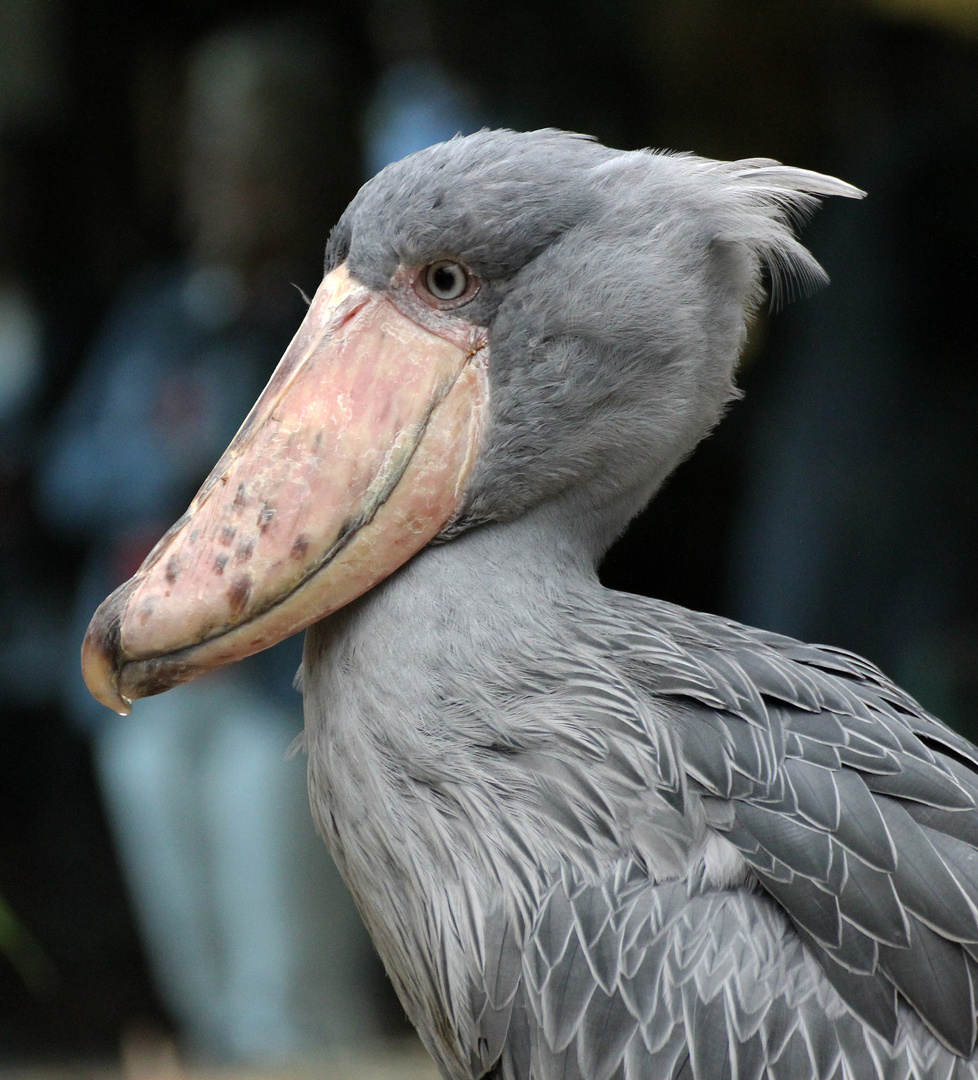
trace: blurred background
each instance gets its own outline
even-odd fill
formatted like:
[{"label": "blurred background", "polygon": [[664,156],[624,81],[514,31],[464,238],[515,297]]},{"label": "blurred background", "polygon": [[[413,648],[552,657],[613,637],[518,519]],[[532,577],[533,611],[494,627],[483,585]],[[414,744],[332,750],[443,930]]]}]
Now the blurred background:
[{"label": "blurred background", "polygon": [[360,184],[384,164],[431,142],[488,125],[579,129],[619,148],[668,147],[720,158],[764,156],[838,175],[869,190],[867,202],[826,207],[804,235],[832,277],[833,287],[755,323],[740,379],[747,396],[612,550],[602,572],[607,584],[862,652],[968,736],[978,730],[978,0],[492,0],[343,0],[267,5],[230,1],[0,0],[0,620],[0,1069],[97,1062],[135,1074],[176,1075],[176,1060],[230,1068],[263,1067],[403,1044],[406,1023],[307,817],[302,760],[285,757],[301,723],[294,642],[231,673],[145,703],[127,723],[102,713],[78,686],[79,637],[96,602],[130,573],[191,496],[277,361],[318,282],[327,230]]}]

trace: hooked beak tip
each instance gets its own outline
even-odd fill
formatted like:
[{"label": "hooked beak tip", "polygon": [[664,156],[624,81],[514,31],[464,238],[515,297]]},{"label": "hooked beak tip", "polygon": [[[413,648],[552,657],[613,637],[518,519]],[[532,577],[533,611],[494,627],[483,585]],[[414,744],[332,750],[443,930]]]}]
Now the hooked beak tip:
[{"label": "hooked beak tip", "polygon": [[81,651],[81,664],[84,680],[90,692],[99,702],[121,715],[130,715],[132,703],[119,692],[118,685],[118,672],[116,662],[116,651],[111,647],[110,636],[104,630],[103,625],[96,617],[85,636]]}]

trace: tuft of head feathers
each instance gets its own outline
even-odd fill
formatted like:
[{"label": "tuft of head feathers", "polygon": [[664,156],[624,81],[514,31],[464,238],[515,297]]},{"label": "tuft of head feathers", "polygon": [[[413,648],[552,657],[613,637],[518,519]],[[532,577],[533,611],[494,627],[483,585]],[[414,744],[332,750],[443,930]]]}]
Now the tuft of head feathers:
[{"label": "tuft of head feathers", "polygon": [[750,247],[771,277],[771,306],[776,308],[800,295],[807,295],[828,282],[828,275],[810,252],[797,239],[793,232],[813,215],[823,197],[864,198],[865,192],[839,179],[810,170],[783,165],[771,159],[755,158],[728,163],[716,163],[717,170],[732,181],[726,193],[735,216],[727,232],[727,239]]}]

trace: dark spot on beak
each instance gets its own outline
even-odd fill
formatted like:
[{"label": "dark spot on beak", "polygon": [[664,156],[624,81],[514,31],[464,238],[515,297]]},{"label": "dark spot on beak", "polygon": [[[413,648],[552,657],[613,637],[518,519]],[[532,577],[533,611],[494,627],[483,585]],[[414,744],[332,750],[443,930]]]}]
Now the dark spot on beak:
[{"label": "dark spot on beak", "polygon": [[243,609],[250,595],[252,584],[252,580],[249,574],[241,574],[236,578],[228,591],[228,598],[232,616],[237,617]]},{"label": "dark spot on beak", "polygon": [[172,555],[167,562],[165,573],[165,579],[171,585],[175,583],[179,573],[179,561],[176,555]]},{"label": "dark spot on beak", "polygon": [[223,526],[218,541],[225,546],[229,546],[233,541],[237,531],[235,527],[231,526]]},{"label": "dark spot on beak", "polygon": [[273,519],[275,514],[275,507],[271,506],[266,502],[263,502],[256,523],[261,532],[265,532]]},{"label": "dark spot on beak", "polygon": [[215,557],[214,564],[214,571],[217,576],[222,576],[226,564],[228,560],[228,554],[221,553]]},{"label": "dark spot on beak", "polygon": [[297,560],[303,558],[308,550],[309,544],[308,538],[304,534],[300,534],[295,538],[290,551],[290,558]]},{"label": "dark spot on beak", "polygon": [[245,485],[243,484],[239,484],[232,504],[235,508],[239,509],[245,506],[247,501],[247,493]]},{"label": "dark spot on beak", "polygon": [[251,557],[253,553],[255,545],[253,538],[239,544],[235,554],[235,563],[238,564],[248,561]]}]

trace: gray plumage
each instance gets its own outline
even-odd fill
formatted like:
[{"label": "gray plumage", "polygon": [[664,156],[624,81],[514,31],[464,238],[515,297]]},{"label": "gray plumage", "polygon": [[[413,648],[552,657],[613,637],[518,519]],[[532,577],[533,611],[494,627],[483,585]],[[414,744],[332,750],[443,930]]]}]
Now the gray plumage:
[{"label": "gray plumage", "polygon": [[489,327],[490,412],[482,450],[461,514],[442,536],[379,586],[308,631],[303,667],[312,807],[409,1014],[446,1077],[554,1080],[941,1078],[974,1077],[978,967],[978,753],[860,658],[600,587],[593,568],[611,541],[721,416],[765,267],[778,288],[821,281],[822,272],[789,229],[822,195],[858,195],[841,181],[765,161],[719,163],[688,156],[619,152],[570,134],[489,132],[440,145],[387,168],[361,191],[334,231],[326,260],[381,290],[398,267],[457,257],[484,281],[463,315]]}]

